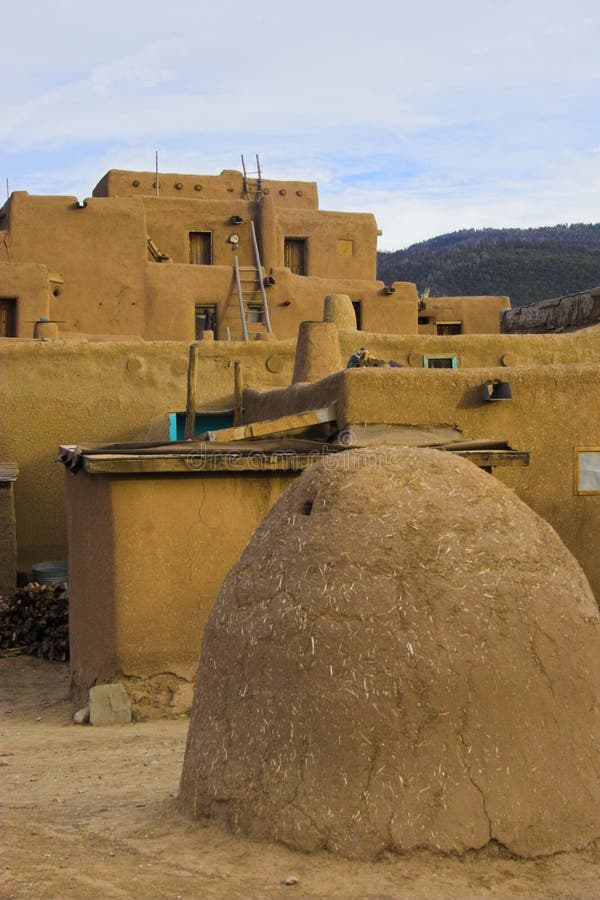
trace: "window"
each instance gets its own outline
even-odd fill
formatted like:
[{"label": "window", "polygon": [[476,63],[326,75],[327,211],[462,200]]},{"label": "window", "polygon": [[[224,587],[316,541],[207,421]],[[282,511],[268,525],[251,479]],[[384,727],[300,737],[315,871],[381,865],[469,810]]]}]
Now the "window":
[{"label": "window", "polygon": [[575,493],[580,495],[595,494],[600,494],[600,447],[591,447],[587,448],[576,448],[575,455]]},{"label": "window", "polygon": [[351,239],[337,239],[336,244],[337,254],[341,256],[348,257],[352,257],[354,254],[354,241]]},{"label": "window", "polygon": [[17,298],[0,298],[0,337],[16,337],[16,310]]},{"label": "window", "polygon": [[258,324],[264,322],[264,311],[262,306],[254,305],[250,305],[248,308],[248,319],[249,323]]},{"label": "window", "polygon": [[356,326],[357,330],[362,330],[362,300],[352,300],[352,305],[354,309],[356,320]]},{"label": "window", "polygon": [[418,325],[422,326],[426,325],[430,325],[433,321],[433,317],[429,316],[419,316],[418,319]]},{"label": "window", "polygon": [[439,355],[427,356],[423,355],[423,363],[425,368],[436,369],[442,368],[455,369],[458,367],[458,357],[456,356]]},{"label": "window", "polygon": [[189,260],[191,264],[206,265],[211,265],[212,261],[212,232],[189,232]]},{"label": "window", "polygon": [[462,333],[462,322],[458,321],[454,322],[442,322],[438,321],[436,326],[438,335],[456,335]]},{"label": "window", "polygon": [[284,245],[284,266],[288,268],[295,274],[304,276],[307,275],[307,242],[306,238],[291,238],[285,238]]},{"label": "window", "polygon": [[217,337],[217,306],[216,305],[195,305],[195,337],[197,341],[202,335],[202,331],[213,331],[215,338]]}]

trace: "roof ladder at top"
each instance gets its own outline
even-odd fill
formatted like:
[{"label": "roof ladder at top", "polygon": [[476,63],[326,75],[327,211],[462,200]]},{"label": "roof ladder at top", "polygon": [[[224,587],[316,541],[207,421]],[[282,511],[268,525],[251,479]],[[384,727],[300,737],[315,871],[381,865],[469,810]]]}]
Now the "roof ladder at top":
[{"label": "roof ladder at top", "polygon": [[262,309],[262,322],[265,326],[267,333],[272,333],[267,299],[265,289],[263,272],[254,225],[251,219],[250,226],[255,262],[255,266],[240,266],[238,261],[237,252],[234,256],[234,270],[238,297],[242,336],[244,341],[248,340],[248,334],[247,313],[248,309],[257,308]]},{"label": "roof ladder at top", "polygon": [[[248,200],[256,199],[263,195],[263,186],[259,155],[256,153],[256,171],[252,172],[247,171],[244,157],[242,153],[241,158],[243,174],[243,188],[245,196]],[[254,178],[249,177],[254,175]]]}]

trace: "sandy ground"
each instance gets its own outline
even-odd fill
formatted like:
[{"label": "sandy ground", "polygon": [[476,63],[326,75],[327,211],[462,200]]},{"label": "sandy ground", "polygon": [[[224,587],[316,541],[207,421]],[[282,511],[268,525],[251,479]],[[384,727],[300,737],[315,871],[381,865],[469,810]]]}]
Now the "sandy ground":
[{"label": "sandy ground", "polygon": [[[190,823],[177,812],[175,802],[188,722],[180,719],[103,728],[71,725],[74,708],[68,697],[68,666],[22,657],[0,659],[2,694],[1,750],[3,874],[1,900],[233,900],[333,898],[375,900],[476,900],[495,897],[499,900],[600,900],[600,843],[579,854],[563,854],[537,861],[518,861],[498,850],[458,858],[421,853],[402,858],[390,856],[370,864],[338,860],[325,853],[306,855],[232,836],[215,823]],[[299,882],[289,887],[281,882],[292,874]]]}]

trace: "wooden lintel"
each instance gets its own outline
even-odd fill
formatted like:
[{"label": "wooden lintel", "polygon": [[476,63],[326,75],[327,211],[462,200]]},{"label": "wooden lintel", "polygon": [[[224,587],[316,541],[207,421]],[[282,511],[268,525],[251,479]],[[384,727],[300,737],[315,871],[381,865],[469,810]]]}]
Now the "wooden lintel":
[{"label": "wooden lintel", "polygon": [[208,474],[226,472],[257,472],[301,471],[320,458],[321,453],[273,453],[238,454],[234,452],[219,454],[206,454],[199,451],[192,451],[186,455],[160,456],[97,456],[83,457],[82,469],[90,475],[151,474]]},{"label": "wooden lintel", "polygon": [[529,466],[529,453],[525,452],[509,450],[452,450],[451,447],[447,447],[445,452],[451,452],[463,457],[483,468],[489,468],[501,466]]}]

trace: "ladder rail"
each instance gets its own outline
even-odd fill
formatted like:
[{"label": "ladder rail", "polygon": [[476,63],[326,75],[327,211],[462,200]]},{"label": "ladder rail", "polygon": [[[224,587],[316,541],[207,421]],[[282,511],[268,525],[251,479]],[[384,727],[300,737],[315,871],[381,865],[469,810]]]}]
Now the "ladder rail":
[{"label": "ladder rail", "polygon": [[256,154],[257,174],[257,178],[258,188],[259,192],[262,192],[262,176],[260,162],[258,153]]},{"label": "ladder rail", "polygon": [[241,159],[243,175],[243,186],[244,194],[249,198],[249,190],[247,173],[244,156],[245,155],[241,154]]},{"label": "ladder rail", "polygon": [[[243,178],[243,189],[245,196],[249,199],[252,192],[262,195],[263,191],[262,173],[259,156],[258,154],[255,155],[257,168],[256,172],[249,172],[246,168],[245,159],[243,154],[241,154],[241,158]],[[255,189],[252,189],[249,176],[256,175],[256,185]]]},{"label": "ladder rail", "polygon": [[264,283],[262,276],[262,268],[254,223],[251,219],[250,224],[251,235],[255,258],[257,274],[257,280],[260,286],[262,301],[264,320],[267,331],[270,335],[272,331],[270,320],[268,304]]},{"label": "ladder rail", "polygon": [[243,340],[248,342],[248,333],[242,289],[237,253],[234,256],[234,269],[237,289],[239,305],[240,316],[242,328]]}]

